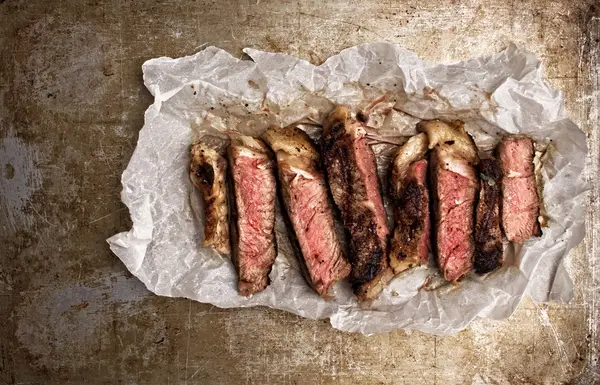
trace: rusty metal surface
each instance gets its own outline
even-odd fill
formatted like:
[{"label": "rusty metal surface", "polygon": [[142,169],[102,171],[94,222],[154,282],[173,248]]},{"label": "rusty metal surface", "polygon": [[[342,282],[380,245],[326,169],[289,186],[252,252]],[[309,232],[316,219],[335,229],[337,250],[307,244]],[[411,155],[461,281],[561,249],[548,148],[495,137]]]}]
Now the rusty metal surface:
[{"label": "rusty metal surface", "polygon": [[[600,232],[600,133],[598,110],[600,99],[600,5],[595,1],[446,1],[432,0],[332,2],[288,0],[216,1],[46,1],[0,0],[0,384],[221,384],[226,383],[405,384],[599,384]],[[347,46],[374,41],[396,42],[430,60],[445,62],[500,51],[510,40],[536,53],[545,62],[548,81],[565,92],[570,116],[588,133],[590,150],[587,177],[594,186],[588,202],[586,240],[570,254],[566,264],[575,282],[575,299],[569,304],[538,305],[526,299],[508,321],[479,320],[459,335],[443,338],[401,331],[370,337],[333,331],[326,321],[313,321],[263,308],[224,310],[190,301],[153,296],[111,254],[104,238],[130,227],[129,215],[120,202],[120,175],[133,151],[146,107],[153,101],[141,82],[141,64],[150,57],[187,55],[210,43],[241,57],[241,48],[248,46],[295,55],[318,63]]]}]

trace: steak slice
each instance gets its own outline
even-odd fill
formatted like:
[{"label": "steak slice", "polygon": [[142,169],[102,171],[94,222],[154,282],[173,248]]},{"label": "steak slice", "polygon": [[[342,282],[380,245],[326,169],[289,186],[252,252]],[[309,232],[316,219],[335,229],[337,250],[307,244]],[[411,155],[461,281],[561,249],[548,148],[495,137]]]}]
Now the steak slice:
[{"label": "steak slice", "polygon": [[439,120],[421,121],[417,126],[418,130],[427,133],[429,140],[429,147],[432,151],[430,161],[430,173],[432,190],[437,260],[445,279],[452,282],[457,282],[467,274],[473,266],[474,250],[474,224],[475,202],[479,187],[478,177],[475,168],[478,162],[477,148],[474,142],[464,129],[461,121],[446,123]]},{"label": "steak slice", "polygon": [[534,144],[531,138],[523,137],[514,137],[510,136],[502,139],[496,150],[504,176],[502,180],[502,226],[508,240],[521,244],[533,236],[541,236],[541,230],[538,220],[540,206],[537,193],[533,162],[534,152]]},{"label": "steak slice", "polygon": [[397,152],[392,163],[391,182],[390,192],[395,205],[394,218],[396,222],[389,255],[389,263],[396,275],[415,266],[427,263],[429,253],[430,235],[429,195],[427,187],[427,161],[424,157],[428,148],[427,134],[421,133],[410,138]]},{"label": "steak slice", "polygon": [[239,280],[238,284],[240,293],[246,296],[264,290],[269,283],[268,277],[277,253],[274,227],[275,221],[276,187],[274,163],[270,150],[261,140],[246,136],[240,136],[233,139],[229,152],[230,164],[232,171],[237,212],[237,241],[235,257],[239,275]]},{"label": "steak slice", "polygon": [[330,297],[330,290],[337,281],[346,277],[350,272],[350,266],[344,256],[336,230],[332,210],[329,204],[327,188],[320,166],[319,154],[313,142],[305,132],[295,127],[282,128],[275,126],[267,130],[263,137],[275,153],[282,196],[285,207],[299,245],[302,256],[301,261],[305,266],[308,274],[307,280],[320,296]]},{"label": "steak slice", "polygon": [[500,224],[500,214],[502,171],[498,160],[491,157],[487,157],[480,160],[479,169],[481,180],[481,187],[476,212],[475,237],[475,250],[474,265],[475,271],[479,274],[484,274],[492,271],[499,267],[503,264],[503,251],[502,236]]},{"label": "steak slice", "polygon": [[210,247],[223,254],[231,254],[228,214],[227,191],[226,175],[227,171],[227,163],[224,157],[220,155],[217,151],[201,141],[192,145],[191,149],[190,178],[193,184],[200,192],[204,200],[204,211],[205,215],[204,238],[202,245],[206,247]]},{"label": "steak slice", "polygon": [[389,233],[386,216],[382,201],[374,154],[366,142],[365,131],[361,123],[350,119],[349,107],[340,105],[335,107],[325,121],[322,142],[323,157],[329,183],[334,201],[340,212],[344,226],[350,237],[350,254],[349,259],[352,267],[351,278],[353,289],[359,300],[366,300],[375,298],[393,276],[387,260],[387,237]]}]

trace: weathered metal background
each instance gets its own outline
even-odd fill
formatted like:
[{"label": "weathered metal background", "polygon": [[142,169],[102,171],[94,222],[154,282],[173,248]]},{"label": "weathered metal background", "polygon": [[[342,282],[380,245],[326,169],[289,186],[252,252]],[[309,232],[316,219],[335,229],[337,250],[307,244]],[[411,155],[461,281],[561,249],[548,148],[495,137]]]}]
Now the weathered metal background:
[{"label": "weathered metal background", "polygon": [[[242,1],[48,1],[0,0],[0,384],[222,384],[226,383],[403,384],[599,384],[600,214],[600,133],[598,110],[600,99],[600,3],[591,0],[471,1],[413,0],[391,1],[246,0]],[[526,299],[508,321],[479,320],[461,334],[445,338],[401,331],[370,337],[333,331],[326,321],[312,321],[264,308],[225,310],[185,300],[156,297],[148,292],[110,252],[104,238],[130,227],[128,212],[119,200],[120,175],[133,152],[145,109],[153,101],[141,82],[141,63],[154,56],[186,56],[209,44],[224,48],[238,56],[246,46],[296,55],[317,64],[347,46],[374,41],[396,42],[430,60],[444,62],[497,52],[512,41],[536,53],[545,62],[548,81],[566,93],[570,116],[588,133],[590,150],[587,177],[594,186],[589,199],[587,238],[565,262],[576,284],[572,303],[541,306]]]}]

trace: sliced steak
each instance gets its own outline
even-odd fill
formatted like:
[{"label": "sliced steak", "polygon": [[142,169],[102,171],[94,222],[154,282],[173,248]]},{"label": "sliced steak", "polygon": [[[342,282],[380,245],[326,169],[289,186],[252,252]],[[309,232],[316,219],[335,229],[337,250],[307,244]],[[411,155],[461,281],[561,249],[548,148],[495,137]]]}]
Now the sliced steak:
[{"label": "sliced steak", "polygon": [[398,150],[392,163],[391,182],[390,189],[392,198],[395,204],[395,209],[394,213],[395,225],[389,256],[389,263],[396,275],[415,266],[427,263],[429,253],[430,235],[429,194],[427,187],[427,161],[424,157],[428,148],[428,140],[426,134],[422,133],[412,137],[402,146]]},{"label": "sliced steak", "polygon": [[432,151],[430,161],[430,171],[434,214],[436,255],[445,279],[452,282],[457,282],[469,272],[473,266],[474,250],[474,224],[475,202],[478,193],[479,185],[478,176],[475,168],[478,162],[477,148],[474,142],[464,129],[461,121],[446,123],[439,120],[421,121],[417,126],[418,130],[427,133],[429,140],[429,147]]},{"label": "sliced steak", "polygon": [[491,157],[487,157],[480,160],[479,167],[479,171],[481,179],[481,187],[476,212],[475,239],[475,248],[474,267],[476,272],[480,274],[484,274],[492,271],[499,267],[503,264],[503,252],[502,235],[500,223],[500,214],[502,171],[498,160]]},{"label": "sliced steak", "polygon": [[227,190],[226,176],[227,172],[227,163],[224,157],[220,155],[217,151],[206,144],[202,142],[198,142],[191,146],[191,152],[190,177],[193,184],[200,192],[204,200],[204,205],[205,221],[203,246],[210,247],[223,254],[230,254],[230,239],[228,213]]},{"label": "sliced steak", "polygon": [[229,152],[230,164],[232,171],[234,185],[237,216],[236,232],[238,237],[235,252],[235,257],[239,275],[239,290],[241,294],[247,296],[265,289],[269,282],[268,277],[277,253],[274,227],[275,223],[275,213],[276,195],[275,166],[270,150],[261,140],[246,136],[240,136],[233,139]]},{"label": "sliced steak", "polygon": [[281,190],[287,213],[302,253],[301,263],[305,264],[309,283],[321,296],[329,297],[331,288],[337,281],[346,277],[350,272],[350,266],[343,254],[335,226],[332,210],[329,204],[327,188],[320,164],[319,154],[313,142],[305,132],[295,127],[272,127],[262,136],[275,153]]},{"label": "sliced steak", "polygon": [[538,198],[533,164],[534,146],[532,139],[525,137],[504,137],[497,147],[497,153],[504,176],[502,183],[502,226],[508,240],[521,244],[533,236],[541,236],[541,230],[538,220],[540,206]]},{"label": "sliced steak", "polygon": [[350,119],[350,113],[347,106],[337,106],[326,119],[322,138],[322,150],[328,180],[335,203],[341,214],[344,226],[350,237],[350,262],[352,266],[351,279],[354,291],[360,300],[373,299],[379,294],[393,275],[387,261],[387,237],[389,233],[386,216],[382,201],[374,154],[368,145],[365,137],[366,133],[361,123]]}]

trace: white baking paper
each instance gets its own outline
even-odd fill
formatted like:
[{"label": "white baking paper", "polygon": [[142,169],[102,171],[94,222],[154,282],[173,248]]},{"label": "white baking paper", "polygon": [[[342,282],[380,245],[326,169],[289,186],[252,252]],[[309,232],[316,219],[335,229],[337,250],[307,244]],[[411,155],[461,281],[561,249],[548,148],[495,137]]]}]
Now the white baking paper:
[{"label": "white baking paper", "polygon": [[[397,45],[379,43],[348,48],[318,66],[292,56],[245,49],[251,60],[240,60],[213,46],[186,58],[156,58],[143,63],[144,83],[156,99],[147,110],[136,150],[122,176],[122,199],[129,209],[134,228],[107,239],[112,250],[147,288],[158,295],[188,298],[222,307],[270,306],[313,319],[329,318],[334,329],[371,334],[402,328],[443,335],[457,333],[478,316],[502,320],[510,316],[526,292],[539,302],[551,300],[570,301],[573,285],[561,261],[584,237],[584,200],[587,187],[581,176],[587,151],[585,135],[566,115],[563,94],[543,82],[541,62],[531,53],[511,46],[496,55],[447,64],[429,63]],[[270,276],[271,286],[248,299],[237,294],[237,275],[230,260],[200,245],[203,235],[201,202],[188,177],[190,143],[202,135],[230,129],[257,136],[272,122],[284,125],[300,121],[320,122],[334,103],[348,103],[357,110],[373,109],[368,122],[383,139],[414,133],[414,124],[420,119],[462,119],[482,150],[491,149],[503,133],[524,133],[535,138],[541,151],[539,170],[548,225],[540,238],[532,239],[521,247],[507,245],[505,267],[487,276],[470,275],[457,287],[439,284],[436,290],[419,290],[425,280],[439,282],[434,262],[395,278],[377,300],[369,304],[358,304],[345,281],[336,286],[336,300],[326,302],[314,293],[303,280],[280,217],[277,226],[280,251]],[[382,174],[394,148],[393,144],[374,144]],[[310,134],[318,136],[318,127],[305,125]]]}]

